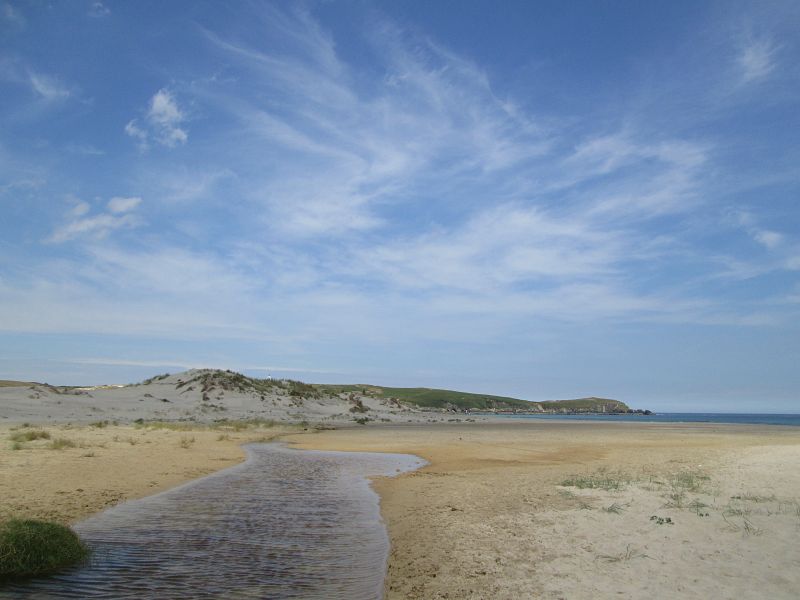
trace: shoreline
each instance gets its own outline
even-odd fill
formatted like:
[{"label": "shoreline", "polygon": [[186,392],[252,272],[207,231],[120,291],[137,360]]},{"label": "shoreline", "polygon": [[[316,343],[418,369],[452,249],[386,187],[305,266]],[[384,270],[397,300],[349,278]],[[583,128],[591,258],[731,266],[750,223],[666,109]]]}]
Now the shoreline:
[{"label": "shoreline", "polygon": [[[103,428],[44,425],[51,439],[31,441],[24,450],[1,449],[0,486],[9,492],[0,505],[0,517],[26,516],[72,523],[119,502],[162,492],[245,460],[242,444],[254,441],[281,441],[300,449],[405,453],[421,457],[429,463],[416,472],[371,480],[391,542],[386,579],[386,598],[511,598],[534,595],[542,598],[641,597],[646,595],[695,598],[736,590],[736,597],[755,598],[766,589],[774,598],[789,598],[800,583],[800,429],[759,425],[534,419],[477,423],[416,424],[402,423],[309,432],[287,426],[234,432],[205,428],[152,429],[110,425]],[[564,486],[566,479],[592,481],[601,475],[620,486],[607,489]],[[52,451],[46,445],[68,435],[76,446]],[[7,439],[12,430],[4,424],[0,437]],[[649,517],[672,520],[661,527]],[[689,577],[693,585],[680,587]]]}]

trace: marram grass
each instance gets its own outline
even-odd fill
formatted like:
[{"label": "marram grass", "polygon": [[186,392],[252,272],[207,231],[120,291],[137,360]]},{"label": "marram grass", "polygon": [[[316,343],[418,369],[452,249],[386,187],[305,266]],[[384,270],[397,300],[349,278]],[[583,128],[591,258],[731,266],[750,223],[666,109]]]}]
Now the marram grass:
[{"label": "marram grass", "polygon": [[80,563],[88,557],[89,551],[76,534],[68,527],[55,523],[33,520],[13,519],[0,523],[0,579],[43,575],[55,572],[63,568]]}]

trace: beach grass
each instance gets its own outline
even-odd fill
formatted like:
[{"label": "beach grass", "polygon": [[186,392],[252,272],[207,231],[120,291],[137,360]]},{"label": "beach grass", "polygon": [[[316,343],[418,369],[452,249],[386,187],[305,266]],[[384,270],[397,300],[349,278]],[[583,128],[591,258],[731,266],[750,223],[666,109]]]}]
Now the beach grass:
[{"label": "beach grass", "polygon": [[30,429],[22,431],[16,431],[10,434],[9,439],[13,442],[26,442],[41,439],[50,439],[50,433],[41,429]]},{"label": "beach grass", "polygon": [[0,524],[0,579],[35,576],[52,573],[66,567],[80,563],[88,557],[90,551],[70,528],[56,523],[34,520],[12,519]]},{"label": "beach grass", "polygon": [[68,448],[72,448],[76,447],[76,443],[67,438],[59,438],[53,439],[50,443],[48,447],[54,450],[60,450]]},{"label": "beach grass", "polygon": [[562,481],[560,485],[567,487],[574,487],[580,489],[600,489],[608,491],[620,490],[626,487],[632,480],[629,476],[622,473],[612,473],[601,470],[595,473],[579,475],[573,475]]}]

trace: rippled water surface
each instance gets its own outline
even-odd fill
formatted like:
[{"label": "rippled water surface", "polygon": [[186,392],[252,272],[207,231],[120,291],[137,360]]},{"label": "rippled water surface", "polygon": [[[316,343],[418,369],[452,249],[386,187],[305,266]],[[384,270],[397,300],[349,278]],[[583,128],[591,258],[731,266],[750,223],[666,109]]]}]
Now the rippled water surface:
[{"label": "rippled water surface", "polygon": [[255,444],[247,446],[249,458],[245,463],[161,494],[116,506],[74,527],[94,551],[89,565],[52,577],[2,587],[0,598],[136,598],[157,599],[202,598],[309,598],[353,600],[381,598],[389,542],[379,515],[378,496],[369,488],[367,476],[390,475],[420,467],[424,461],[410,455],[298,451],[275,444]]}]

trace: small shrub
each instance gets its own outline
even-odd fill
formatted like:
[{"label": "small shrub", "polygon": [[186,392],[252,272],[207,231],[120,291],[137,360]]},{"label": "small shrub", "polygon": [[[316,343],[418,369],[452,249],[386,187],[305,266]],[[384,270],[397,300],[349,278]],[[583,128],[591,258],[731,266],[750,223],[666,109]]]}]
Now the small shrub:
[{"label": "small shrub", "polygon": [[107,420],[103,420],[105,421],[98,421],[90,423],[90,427],[101,428],[103,428],[109,425],[109,421]]},{"label": "small shrub", "polygon": [[354,398],[350,400],[353,405],[349,410],[353,413],[364,413],[370,410],[367,406],[364,405],[362,400]]},{"label": "small shrub", "polygon": [[73,441],[66,438],[56,438],[49,443],[49,448],[55,450],[59,450],[67,448],[73,448],[77,445]]},{"label": "small shrub", "polygon": [[365,417],[360,417],[362,418],[354,418],[353,420],[357,423],[361,425],[365,425],[371,420]]},{"label": "small shrub", "polygon": [[195,438],[192,436],[193,437],[186,436],[182,436],[179,443],[180,447],[185,449],[189,449],[195,442]]},{"label": "small shrub", "polygon": [[15,450],[14,451],[23,449],[23,445],[20,442],[16,441],[10,445],[11,450]]},{"label": "small shrub", "polygon": [[83,561],[87,558],[89,551],[72,530],[65,526],[59,524],[33,520],[13,519],[0,524],[0,579],[48,574]]}]

